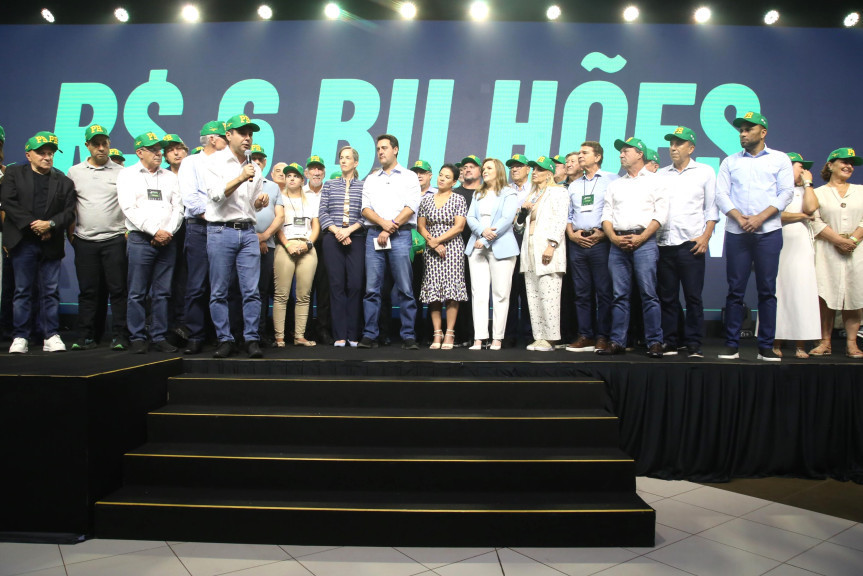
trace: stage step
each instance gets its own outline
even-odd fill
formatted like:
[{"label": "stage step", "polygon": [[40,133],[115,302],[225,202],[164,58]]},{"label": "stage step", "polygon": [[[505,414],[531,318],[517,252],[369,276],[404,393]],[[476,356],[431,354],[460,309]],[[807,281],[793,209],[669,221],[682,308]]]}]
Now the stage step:
[{"label": "stage step", "polygon": [[653,542],[655,513],[635,494],[634,461],[618,449],[618,419],[609,412],[605,383],[591,379],[503,376],[495,374],[485,377],[382,376],[331,374],[273,375],[297,368],[287,363],[239,361],[215,362],[201,360],[188,363],[194,371],[169,379],[169,404],[148,414],[148,443],[124,455],[124,487],[96,504],[96,528],[98,537],[199,541],[353,545],[528,546],[650,546]]},{"label": "stage step", "polygon": [[453,493],[430,492],[414,493],[384,492],[291,492],[128,486],[96,504],[97,536],[105,538],[311,545],[412,546],[653,546],[655,512],[633,493],[570,493],[490,492],[484,491]]},{"label": "stage step", "polygon": [[536,448],[488,447],[461,449],[451,447],[283,446],[208,444],[149,443],[125,456],[126,483],[134,485],[281,490],[443,491],[458,492],[469,486],[481,486],[488,491],[585,492],[634,491],[634,461],[618,449],[574,448]]}]

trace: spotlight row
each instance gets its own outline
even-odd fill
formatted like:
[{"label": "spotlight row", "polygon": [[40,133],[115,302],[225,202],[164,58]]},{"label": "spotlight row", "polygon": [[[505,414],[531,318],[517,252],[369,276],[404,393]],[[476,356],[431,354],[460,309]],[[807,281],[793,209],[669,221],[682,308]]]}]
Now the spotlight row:
[{"label": "spotlight row", "polygon": [[[491,10],[488,2],[478,0],[471,3],[469,7],[469,15],[473,20],[482,21],[488,19]],[[198,22],[200,18],[200,12],[197,6],[188,3],[182,8],[181,15],[186,22]],[[396,3],[400,15],[405,19],[412,19],[416,17],[418,11],[416,5],[412,2]],[[709,7],[703,6],[695,10],[693,14],[693,19],[696,23],[705,24],[709,22],[713,14]],[[331,2],[324,7],[324,15],[329,19],[335,20],[342,18],[343,12],[339,5]],[[622,16],[625,21],[630,22],[638,21],[640,14],[639,8],[633,4],[624,9]],[[546,12],[547,19],[553,21],[559,19],[563,12],[559,5],[550,5]],[[769,10],[763,18],[764,24],[771,25],[778,23],[780,19],[780,13],[776,10]],[[257,14],[262,20],[270,20],[273,16],[273,11],[271,7],[265,4],[258,7]],[[845,27],[854,27],[860,22],[860,13],[852,12],[845,17],[843,23]],[[113,12],[117,21],[124,23],[129,21],[129,12],[124,8],[120,7]],[[55,17],[49,9],[45,8],[41,12],[44,19],[50,23],[55,22]]]}]

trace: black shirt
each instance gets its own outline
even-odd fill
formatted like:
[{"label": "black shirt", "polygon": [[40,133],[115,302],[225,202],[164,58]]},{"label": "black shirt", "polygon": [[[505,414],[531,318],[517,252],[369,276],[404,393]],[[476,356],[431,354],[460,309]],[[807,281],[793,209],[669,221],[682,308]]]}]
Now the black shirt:
[{"label": "black shirt", "polygon": [[34,183],[34,191],[32,211],[35,218],[41,220],[45,219],[45,213],[47,209],[48,201],[48,190],[50,174],[43,174],[33,171]]}]

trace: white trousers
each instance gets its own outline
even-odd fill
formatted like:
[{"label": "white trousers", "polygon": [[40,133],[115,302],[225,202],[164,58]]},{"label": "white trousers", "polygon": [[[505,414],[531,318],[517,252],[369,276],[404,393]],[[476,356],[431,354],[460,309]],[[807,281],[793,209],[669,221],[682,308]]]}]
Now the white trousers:
[{"label": "white trousers", "polygon": [[468,259],[472,288],[472,306],[474,330],[474,339],[479,340],[489,339],[488,326],[489,292],[492,296],[492,339],[499,340],[504,338],[509,305],[512,277],[517,257],[497,259],[490,248],[474,248]]}]

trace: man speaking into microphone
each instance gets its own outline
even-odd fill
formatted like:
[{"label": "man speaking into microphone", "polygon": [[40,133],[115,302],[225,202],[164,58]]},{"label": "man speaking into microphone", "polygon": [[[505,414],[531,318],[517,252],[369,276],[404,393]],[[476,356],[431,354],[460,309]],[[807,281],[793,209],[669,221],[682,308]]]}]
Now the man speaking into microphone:
[{"label": "man speaking into microphone", "polygon": [[253,133],[261,129],[245,115],[241,114],[230,118],[225,124],[228,147],[211,155],[205,162],[204,177],[208,196],[206,212],[207,220],[207,249],[211,287],[210,310],[219,343],[214,358],[227,358],[235,352],[235,344],[230,325],[227,300],[229,288],[235,269],[238,276],[242,303],[244,328],[243,333],[246,349],[250,358],[259,358],[263,356],[259,343],[258,326],[261,309],[258,285],[260,270],[260,249],[255,229],[256,213],[269,204],[269,197],[263,190],[262,174],[257,165],[250,161]]}]

